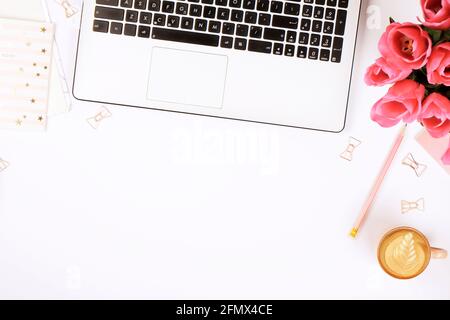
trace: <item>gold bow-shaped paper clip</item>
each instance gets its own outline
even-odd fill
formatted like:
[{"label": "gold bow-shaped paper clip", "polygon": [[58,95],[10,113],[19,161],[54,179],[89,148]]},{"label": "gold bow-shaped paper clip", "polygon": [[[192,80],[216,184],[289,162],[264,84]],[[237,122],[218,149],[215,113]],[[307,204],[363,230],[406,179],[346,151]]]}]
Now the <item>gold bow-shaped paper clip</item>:
[{"label": "gold bow-shaped paper clip", "polygon": [[346,149],[340,156],[342,158],[346,160],[351,161],[353,160],[353,155],[354,151],[362,142],[356,138],[350,137],[348,143],[348,145]]},{"label": "gold bow-shaped paper clip", "polygon": [[411,202],[409,201],[402,200],[401,203],[401,208],[402,214],[404,214],[413,210],[418,210],[423,212],[425,208],[425,203],[424,198],[420,198],[419,200]]},{"label": "gold bow-shaped paper clip", "polygon": [[7,161],[0,158],[0,172],[4,170],[9,166],[9,162],[7,162]]},{"label": "gold bow-shaped paper clip", "polygon": [[67,0],[55,0],[64,10],[66,17],[69,18],[71,17],[77,13],[77,9]]},{"label": "gold bow-shaped paper clip", "polygon": [[87,121],[91,126],[92,128],[97,129],[100,125],[100,124],[103,120],[112,116],[112,114],[107,108],[103,106],[98,113],[94,116],[87,119]]},{"label": "gold bow-shaped paper clip", "polygon": [[402,164],[403,164],[413,169],[418,177],[422,176],[422,175],[425,171],[427,168],[427,166],[423,164],[418,163],[415,159],[411,153],[410,153],[403,159]]}]

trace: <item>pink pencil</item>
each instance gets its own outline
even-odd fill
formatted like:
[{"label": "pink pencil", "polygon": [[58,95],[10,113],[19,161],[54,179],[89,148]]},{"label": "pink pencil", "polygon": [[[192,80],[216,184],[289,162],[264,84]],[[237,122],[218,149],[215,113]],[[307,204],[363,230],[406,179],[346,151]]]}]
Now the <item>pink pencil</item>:
[{"label": "pink pencil", "polygon": [[380,188],[393,161],[404,138],[407,125],[404,125],[401,129],[399,133],[379,174],[367,199],[362,208],[353,228],[350,233],[350,237],[356,238],[357,235],[369,211]]}]

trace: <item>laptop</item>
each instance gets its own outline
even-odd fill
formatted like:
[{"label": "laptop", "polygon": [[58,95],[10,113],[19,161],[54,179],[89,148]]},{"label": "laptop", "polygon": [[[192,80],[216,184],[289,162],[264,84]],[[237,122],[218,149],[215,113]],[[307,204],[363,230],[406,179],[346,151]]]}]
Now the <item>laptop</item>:
[{"label": "laptop", "polygon": [[341,132],[345,125],[361,0],[104,0],[84,0],[74,79],[73,94],[79,100],[177,112],[183,113],[334,132]]}]

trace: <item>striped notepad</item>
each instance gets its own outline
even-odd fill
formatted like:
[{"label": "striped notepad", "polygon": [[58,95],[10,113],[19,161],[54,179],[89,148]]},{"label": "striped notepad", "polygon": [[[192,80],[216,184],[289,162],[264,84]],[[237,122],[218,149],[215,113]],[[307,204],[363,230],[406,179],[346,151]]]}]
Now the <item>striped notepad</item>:
[{"label": "striped notepad", "polygon": [[49,23],[8,19],[0,19],[0,128],[7,128],[37,130],[45,130],[47,122],[47,113],[51,62],[54,31],[53,25]]}]

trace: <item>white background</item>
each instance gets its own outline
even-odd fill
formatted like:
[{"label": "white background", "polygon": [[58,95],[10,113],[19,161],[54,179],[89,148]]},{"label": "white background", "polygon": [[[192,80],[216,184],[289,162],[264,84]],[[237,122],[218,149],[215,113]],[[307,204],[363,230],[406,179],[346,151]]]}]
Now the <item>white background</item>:
[{"label": "white background", "polygon": [[[10,162],[10,167],[0,173],[0,298],[159,298],[206,299],[399,298],[450,298],[450,261],[432,261],[427,271],[415,280],[403,281],[393,279],[383,273],[377,263],[376,252],[378,241],[384,232],[401,224],[418,228],[428,236],[432,245],[450,248],[450,178],[413,139],[419,126],[412,127],[357,241],[347,236],[398,129],[382,129],[368,119],[371,106],[387,89],[366,88],[362,80],[365,68],[377,57],[376,45],[390,15],[401,21],[415,21],[419,11],[419,0],[387,1],[364,1],[347,129],[341,134],[332,134],[122,107],[108,107],[114,115],[94,131],[85,120],[97,112],[99,106],[76,102],[71,113],[51,119],[48,132],[40,134],[0,131],[0,157]],[[412,170],[402,165],[401,160],[409,151],[430,168],[418,179]],[[363,141],[351,163],[339,158],[350,135]],[[425,197],[426,211],[401,215],[400,200],[415,200]],[[375,16],[375,20],[367,20],[366,9],[370,4]],[[318,84],[317,95],[327,91]],[[376,28],[378,12],[380,28]]]}]

